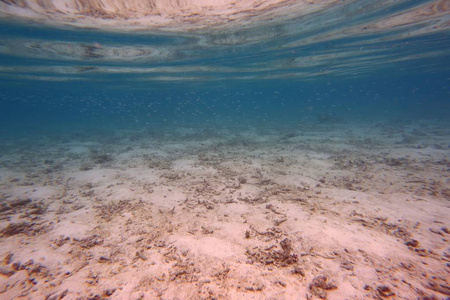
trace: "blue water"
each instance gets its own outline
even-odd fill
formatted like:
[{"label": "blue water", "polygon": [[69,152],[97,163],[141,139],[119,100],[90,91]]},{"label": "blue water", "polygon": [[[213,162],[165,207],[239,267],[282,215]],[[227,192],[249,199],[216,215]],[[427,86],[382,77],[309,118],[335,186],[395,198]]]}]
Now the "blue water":
[{"label": "blue water", "polygon": [[[50,6],[51,1],[0,1],[0,215],[1,299],[108,299],[174,299],[326,299],[357,299],[448,299],[450,167],[450,8],[447,0],[414,1],[352,0],[335,2],[312,13],[278,17],[269,14],[264,22],[257,22],[257,16],[208,28],[129,28],[128,19],[122,19],[123,28],[77,23],[79,15],[70,15],[67,22],[58,22],[57,10],[33,20],[10,15],[11,6],[30,12],[37,5]],[[89,17],[103,17],[105,11],[85,8]],[[327,286],[315,290],[314,285],[327,280]],[[102,1],[74,1],[81,6]],[[307,1],[311,6],[323,1]]]},{"label": "blue water", "polygon": [[358,120],[370,118],[429,118],[445,121],[449,115],[450,31],[445,26],[445,17],[424,19],[419,22],[410,21],[401,26],[378,29],[369,25],[423,5],[428,1],[405,1],[398,3],[356,1],[317,13],[271,25],[202,32],[182,32],[166,34],[162,32],[109,32],[98,29],[87,29],[37,24],[6,18],[0,23],[0,120],[2,132],[13,132],[17,130],[43,130],[68,128],[113,127],[141,128],[150,124],[206,125],[212,123],[225,125],[238,122],[296,123],[302,121],[315,122],[323,114],[332,115],[335,120]]}]

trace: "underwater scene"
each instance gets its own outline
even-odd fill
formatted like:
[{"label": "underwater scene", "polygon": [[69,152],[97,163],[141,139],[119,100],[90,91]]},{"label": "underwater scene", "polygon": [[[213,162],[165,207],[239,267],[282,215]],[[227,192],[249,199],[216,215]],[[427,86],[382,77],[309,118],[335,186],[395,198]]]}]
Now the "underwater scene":
[{"label": "underwater scene", "polygon": [[287,299],[450,299],[450,1],[446,0],[104,0],[0,0],[0,299]]}]

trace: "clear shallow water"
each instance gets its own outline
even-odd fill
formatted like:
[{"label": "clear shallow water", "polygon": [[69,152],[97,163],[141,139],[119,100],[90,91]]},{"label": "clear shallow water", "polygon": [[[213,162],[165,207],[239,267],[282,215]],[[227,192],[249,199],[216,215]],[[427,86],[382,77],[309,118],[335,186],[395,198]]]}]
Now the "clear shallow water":
[{"label": "clear shallow water", "polygon": [[112,28],[100,23],[84,29],[82,20],[67,24],[49,20],[45,24],[10,16],[11,4],[3,4],[0,32],[0,87],[2,128],[55,128],[85,126],[119,126],[138,127],[159,124],[250,122],[297,123],[303,121],[317,122],[324,119],[345,120],[409,116],[446,119],[448,113],[450,57],[449,4],[445,1],[341,1],[315,10],[309,14],[293,13],[287,17],[240,24],[236,21],[230,26],[204,28],[196,31],[182,26],[168,30],[146,28],[138,30],[126,27],[133,22],[122,21],[122,31],[104,31]]},{"label": "clear shallow water", "polygon": [[[379,299],[393,296],[404,299],[441,299],[448,289],[450,170],[450,80],[449,1],[303,1],[151,0],[67,0],[63,1],[1,0],[0,9],[0,253],[2,260],[0,284],[2,299],[108,298],[123,299],[232,299],[277,298]],[[220,3],[207,10],[197,5],[201,3]]]}]

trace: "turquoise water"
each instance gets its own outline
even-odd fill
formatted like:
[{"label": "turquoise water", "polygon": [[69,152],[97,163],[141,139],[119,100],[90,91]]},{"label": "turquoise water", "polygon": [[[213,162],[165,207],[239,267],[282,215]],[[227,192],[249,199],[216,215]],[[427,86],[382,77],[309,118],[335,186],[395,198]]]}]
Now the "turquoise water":
[{"label": "turquoise water", "polygon": [[0,299],[143,299],[444,299],[449,293],[450,130],[450,1],[376,0],[240,0],[127,0],[0,0],[0,284]]},{"label": "turquoise water", "polygon": [[6,16],[0,23],[0,96],[1,102],[0,119],[2,131],[10,132],[20,128],[33,130],[54,128],[96,126],[140,127],[158,124],[194,124],[246,122],[276,122],[295,123],[307,120],[314,122],[326,115],[341,120],[357,120],[363,118],[423,117],[446,120],[449,112],[450,35],[446,2],[437,3],[433,10],[423,9],[421,17],[408,18],[389,27],[388,21],[395,17],[434,3],[434,1],[404,1],[393,3],[382,1],[351,1],[337,4],[314,13],[263,25],[259,24],[211,30],[166,32],[147,30],[116,32],[98,28],[85,29],[74,26],[28,22]]}]

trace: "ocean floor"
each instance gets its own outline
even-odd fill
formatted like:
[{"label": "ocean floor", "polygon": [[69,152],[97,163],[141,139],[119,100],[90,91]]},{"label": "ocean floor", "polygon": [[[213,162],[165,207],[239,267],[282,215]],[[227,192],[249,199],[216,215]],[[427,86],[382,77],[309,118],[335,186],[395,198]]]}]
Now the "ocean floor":
[{"label": "ocean floor", "polygon": [[450,126],[427,121],[399,121],[371,122],[356,123],[323,123],[286,126],[239,126],[175,127],[89,132],[77,130],[24,137],[3,136],[0,147],[0,298],[5,299],[384,299],[447,299],[450,295]]}]

